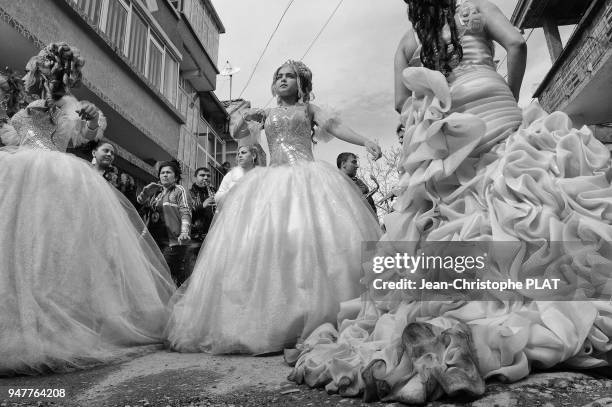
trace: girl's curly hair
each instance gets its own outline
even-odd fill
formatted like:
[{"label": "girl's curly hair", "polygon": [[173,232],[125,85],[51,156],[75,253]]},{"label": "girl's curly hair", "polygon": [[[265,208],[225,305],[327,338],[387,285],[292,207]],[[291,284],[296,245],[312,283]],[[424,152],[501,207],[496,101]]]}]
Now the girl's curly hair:
[{"label": "girl's curly hair", "polygon": [[[421,43],[421,50],[420,59],[426,68],[439,71],[448,76],[453,69],[458,65],[464,55],[455,21],[456,0],[404,0],[408,7],[408,16],[414,28]],[[443,30],[447,23],[451,34],[450,43],[443,38]]]},{"label": "girl's curly hair", "polygon": [[48,45],[28,61],[26,68],[30,73],[26,75],[25,88],[28,93],[43,95],[46,100],[57,100],[69,92],[71,88],[78,87],[82,79],[82,69],[85,63],[84,59],[80,55],[80,51],[64,42],[52,43]]}]

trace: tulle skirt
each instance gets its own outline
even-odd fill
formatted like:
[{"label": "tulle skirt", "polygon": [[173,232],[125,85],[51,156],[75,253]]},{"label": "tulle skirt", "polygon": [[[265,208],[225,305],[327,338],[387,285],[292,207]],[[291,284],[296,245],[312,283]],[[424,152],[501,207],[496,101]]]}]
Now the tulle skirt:
[{"label": "tulle skirt", "polygon": [[167,303],[175,289],[163,257],[145,229],[132,205],[85,161],[66,153],[31,149],[6,147],[0,150],[0,300],[0,375],[36,373],[80,368],[117,358],[137,346],[162,343],[164,327],[168,317]]},{"label": "tulle skirt", "polygon": [[237,353],[258,354],[279,351],[294,344],[323,322],[335,322],[341,302],[360,295],[361,259],[362,242],[379,239],[380,226],[364,202],[353,182],[329,164],[303,161],[293,166],[257,167],[246,174],[228,194],[220,211],[217,215],[200,253],[192,277],[178,290],[168,330],[169,343],[175,350],[186,352]]}]

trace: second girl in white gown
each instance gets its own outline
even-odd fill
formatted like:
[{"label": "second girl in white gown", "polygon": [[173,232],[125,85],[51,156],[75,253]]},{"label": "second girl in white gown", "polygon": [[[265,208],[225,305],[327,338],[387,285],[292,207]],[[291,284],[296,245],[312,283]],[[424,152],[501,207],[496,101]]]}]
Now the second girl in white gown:
[{"label": "second girl in white gown", "polygon": [[[183,352],[240,353],[258,354],[278,351],[291,346],[323,322],[335,322],[340,303],[360,294],[362,242],[379,239],[381,229],[350,180],[328,163],[314,161],[312,149],[312,129],[314,125],[342,139],[367,147],[369,151],[378,156],[381,152],[378,146],[355,133],[308,102],[311,85],[311,73],[304,64],[290,61],[278,69],[273,79],[273,93],[279,97],[279,107],[249,113],[245,119],[264,122],[271,158],[271,167],[257,167],[247,173],[227,195],[224,204],[207,237],[190,280],[179,290],[169,327],[169,340],[174,349]],[[247,133],[246,125],[240,127]]]}]

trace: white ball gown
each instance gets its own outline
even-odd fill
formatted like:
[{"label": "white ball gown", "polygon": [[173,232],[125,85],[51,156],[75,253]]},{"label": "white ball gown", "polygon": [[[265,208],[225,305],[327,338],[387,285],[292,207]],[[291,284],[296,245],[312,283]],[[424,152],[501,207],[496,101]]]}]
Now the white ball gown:
[{"label": "white ball gown", "polygon": [[35,101],[12,117],[8,125],[2,127],[3,143],[12,145],[0,149],[0,298],[0,375],[29,374],[82,368],[126,356],[138,346],[163,343],[163,330],[169,314],[167,304],[175,288],[161,254],[150,238],[141,236],[144,227],[135,210],[126,199],[99,175],[88,162],[64,152],[70,141],[74,144],[81,142],[86,123],[77,117],[78,103],[72,96],[64,96],[60,101],[64,106],[47,111],[42,100]]},{"label": "white ball gown", "polygon": [[[612,310],[611,295],[612,188],[605,174],[610,164],[610,153],[586,128],[574,129],[565,113],[546,114],[535,104],[522,113],[503,78],[494,70],[493,43],[484,35],[482,16],[467,0],[463,2],[470,19],[459,26],[464,55],[460,64],[449,77],[424,68],[409,67],[403,73],[404,84],[414,93],[402,111],[407,127],[400,166],[404,174],[400,181],[403,192],[396,204],[397,211],[385,218],[387,229],[382,242],[469,241],[513,242],[524,250],[504,266],[498,262],[497,277],[521,281],[527,277],[558,278],[571,301],[546,301],[544,296],[526,292],[513,300],[467,301],[461,300],[429,301],[417,291],[371,292],[355,319],[346,319],[338,330],[323,324],[297,349],[300,353],[290,378],[348,396],[364,395],[365,399],[423,403],[443,395],[470,394],[475,397],[484,393],[484,379],[497,376],[507,381],[521,380],[533,369],[544,369],[560,364],[577,368],[608,366],[612,353]],[[398,269],[377,276],[393,282],[407,276]]]},{"label": "white ball gown", "polygon": [[178,291],[168,329],[169,341],[172,348],[182,352],[237,353],[261,354],[280,351],[293,345],[323,322],[335,322],[340,303],[360,294],[361,262],[361,245],[363,241],[379,240],[380,227],[350,180],[330,164],[314,161],[312,152],[311,125],[306,103],[293,106],[272,108],[267,111],[265,129],[270,151],[271,166],[253,168],[229,191],[200,252],[192,276]]}]

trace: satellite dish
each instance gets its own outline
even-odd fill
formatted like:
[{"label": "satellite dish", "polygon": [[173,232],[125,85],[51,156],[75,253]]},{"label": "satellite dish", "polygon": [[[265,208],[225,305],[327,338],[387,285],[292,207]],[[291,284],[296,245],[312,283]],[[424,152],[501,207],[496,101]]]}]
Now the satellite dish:
[{"label": "satellite dish", "polygon": [[225,66],[221,72],[220,71],[220,75],[225,76],[231,76],[240,71],[240,68],[238,67],[232,67],[229,62],[230,61],[227,61]]},{"label": "satellite dish", "polygon": [[220,73],[221,76],[229,76],[230,78],[229,102],[232,103],[232,98],[231,94],[232,90],[232,79],[233,75],[240,71],[240,67],[232,67],[228,60],[227,62],[226,60],[226,64],[224,68]]}]

